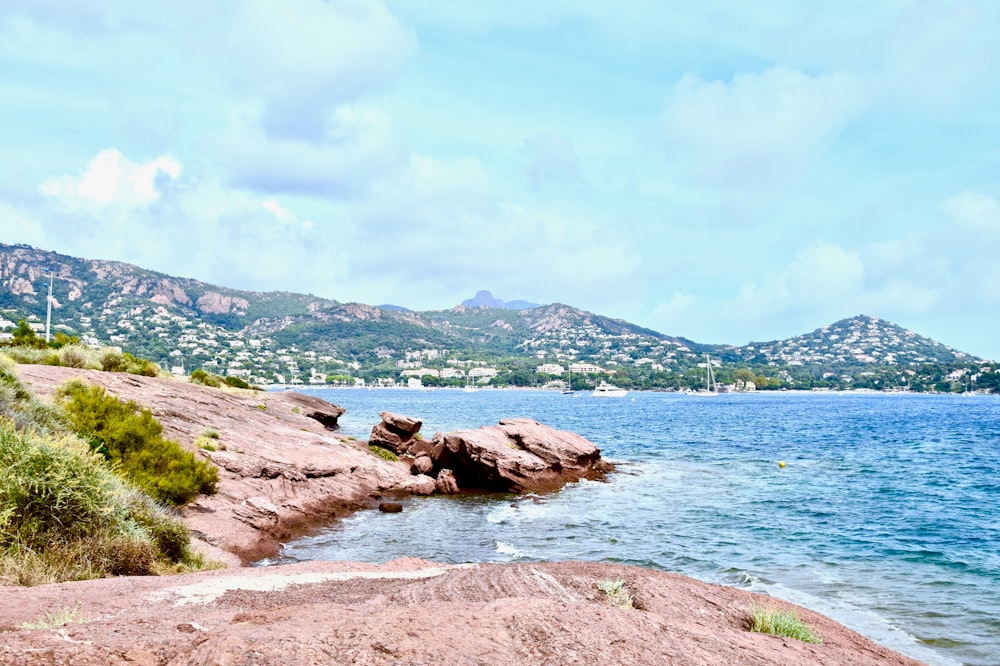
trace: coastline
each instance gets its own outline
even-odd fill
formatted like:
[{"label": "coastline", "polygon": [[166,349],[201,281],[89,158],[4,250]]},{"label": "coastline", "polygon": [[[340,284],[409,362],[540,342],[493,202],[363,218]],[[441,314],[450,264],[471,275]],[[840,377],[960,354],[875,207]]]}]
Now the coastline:
[{"label": "coastline", "polygon": [[[210,389],[174,379],[155,379],[46,366],[18,366],[19,376],[33,391],[44,397],[63,381],[80,376],[107,387],[112,393],[150,406],[169,436],[188,446],[205,427],[214,427],[229,446],[227,451],[201,453],[218,464],[223,475],[240,476],[237,484],[232,477],[220,484],[219,496],[200,499],[182,512],[184,519],[196,534],[204,551],[211,556],[223,555],[227,565],[234,568],[273,553],[281,543],[364,508],[373,508],[381,497],[404,492],[409,472],[400,464],[386,463],[362,451],[359,444],[324,428],[321,424],[296,412],[294,403],[287,402],[283,392]],[[879,659],[857,663],[916,663],[879,646]],[[810,653],[803,663],[830,663],[830,653]],[[65,584],[78,591],[99,587],[103,581],[91,581],[86,584]],[[652,570],[628,571],[633,578],[660,575]],[[169,579],[187,580],[190,576],[161,578],[163,586],[178,584]],[[745,614],[745,601],[755,597],[741,596],[741,609],[729,611]],[[289,564],[260,569],[279,573]],[[532,565],[537,569],[563,564]],[[750,593],[726,587],[744,596]]]}]

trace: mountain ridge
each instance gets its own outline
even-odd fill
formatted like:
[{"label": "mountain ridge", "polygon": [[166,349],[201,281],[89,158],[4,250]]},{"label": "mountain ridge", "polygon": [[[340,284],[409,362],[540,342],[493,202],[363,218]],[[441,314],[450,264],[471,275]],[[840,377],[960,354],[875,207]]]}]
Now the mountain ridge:
[{"label": "mountain ridge", "polygon": [[707,345],[558,303],[517,310],[480,306],[418,312],[398,306],[380,307],[288,292],[257,292],[234,289],[151,271],[123,262],[81,259],[35,248],[0,244],[0,307],[8,324],[17,316],[31,317],[37,326],[45,314],[46,268],[53,269],[54,329],[79,335],[89,344],[112,344],[153,359],[167,367],[201,368],[261,381],[317,383],[332,377],[361,376],[382,382],[427,368],[429,381],[450,382],[473,366],[494,367],[503,382],[530,386],[557,378],[570,365],[578,366],[574,374],[614,373],[616,381],[635,387],[674,388],[696,385],[707,352],[728,367],[751,367],[771,386],[858,386],[856,369],[891,367],[879,380],[894,385],[913,385],[905,373],[926,364],[952,365],[982,362],[974,357],[875,317],[860,314],[788,339],[735,345]]}]

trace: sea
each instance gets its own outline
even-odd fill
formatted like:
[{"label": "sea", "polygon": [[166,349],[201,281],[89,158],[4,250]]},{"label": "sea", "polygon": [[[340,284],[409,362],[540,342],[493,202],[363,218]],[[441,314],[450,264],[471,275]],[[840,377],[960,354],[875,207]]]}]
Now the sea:
[{"label": "sea", "polygon": [[382,562],[407,555],[446,563],[578,560],[624,563],[679,573],[705,581],[738,587],[784,599],[824,614],[890,648],[930,664],[1000,664],[1000,396],[772,392],[696,397],[673,393],[634,392],[621,399],[535,390],[303,389],[346,408],[340,432],[366,440],[383,409],[423,419],[423,435],[494,424],[504,417],[529,417],[556,428],[574,431],[593,441],[618,468],[606,481],[584,481],[547,495],[469,495],[407,499],[402,514],[359,512],[317,533],[286,544],[280,555],[261,564],[309,560],[352,560]]}]

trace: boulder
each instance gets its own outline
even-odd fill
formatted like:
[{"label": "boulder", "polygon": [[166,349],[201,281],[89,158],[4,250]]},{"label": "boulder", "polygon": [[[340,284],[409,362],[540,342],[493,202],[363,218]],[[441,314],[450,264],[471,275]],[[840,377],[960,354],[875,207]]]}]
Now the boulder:
[{"label": "boulder", "polygon": [[403,508],[401,503],[393,502],[381,502],[378,507],[380,512],[391,513],[397,513],[402,512]]},{"label": "boulder", "polygon": [[300,408],[302,414],[319,422],[328,430],[335,430],[339,427],[338,420],[340,416],[344,414],[346,410],[342,407],[330,403],[317,397],[298,393],[288,392],[285,396],[285,400]]},{"label": "boulder", "polygon": [[401,490],[416,495],[421,495],[425,496],[433,494],[436,489],[436,484],[435,479],[421,473],[420,475],[412,476],[401,483],[398,487]]},{"label": "boulder", "polygon": [[443,469],[438,472],[436,483],[436,491],[442,494],[456,494],[460,492],[456,479],[452,471],[448,469]]},{"label": "boulder", "polygon": [[600,478],[614,467],[601,458],[600,451],[594,444],[577,434],[552,428],[531,419],[503,419],[498,425],[449,433],[442,437],[443,449],[435,461],[438,466],[451,469],[459,487],[502,492],[543,492],[555,490],[570,482],[585,478]]},{"label": "boulder", "polygon": [[400,454],[406,453],[411,446],[418,441],[415,437],[423,424],[421,420],[401,415],[394,414],[386,411],[381,413],[382,421],[374,426],[368,443],[386,448]]},{"label": "boulder", "polygon": [[411,466],[411,473],[415,474],[430,474],[433,470],[434,465],[429,456],[424,455],[416,457]]}]

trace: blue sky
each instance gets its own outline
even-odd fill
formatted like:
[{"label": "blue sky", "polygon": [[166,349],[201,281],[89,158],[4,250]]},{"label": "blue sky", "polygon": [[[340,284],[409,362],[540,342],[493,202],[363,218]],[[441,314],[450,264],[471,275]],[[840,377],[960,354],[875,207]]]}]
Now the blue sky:
[{"label": "blue sky", "polygon": [[441,3],[426,1],[71,2],[6,0],[0,10],[0,238],[88,258],[113,259],[237,288],[302,291],[346,301],[442,310],[485,288],[502,298],[565,303],[703,342],[734,343],[789,337],[855,314],[877,315],[979,356],[1000,358],[1000,19],[1000,3],[989,0],[698,2],[595,1]]}]

